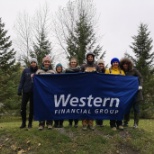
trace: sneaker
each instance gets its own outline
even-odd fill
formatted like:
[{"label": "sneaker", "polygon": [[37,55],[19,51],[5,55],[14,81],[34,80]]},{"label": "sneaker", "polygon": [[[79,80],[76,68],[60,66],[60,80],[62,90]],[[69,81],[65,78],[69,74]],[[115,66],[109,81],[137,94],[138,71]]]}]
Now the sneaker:
[{"label": "sneaker", "polygon": [[72,124],[69,124],[69,127],[72,127]]},{"label": "sneaker", "polygon": [[44,126],[40,125],[38,129],[39,130],[43,130],[44,128]]},{"label": "sneaker", "polygon": [[76,124],[73,126],[76,128],[79,126]]},{"label": "sneaker", "polygon": [[87,126],[83,126],[82,129],[83,130],[87,130]]},{"label": "sneaker", "polygon": [[116,131],[118,129],[115,127],[110,128],[114,131]]},{"label": "sneaker", "polygon": [[128,127],[128,124],[123,124],[123,127]]},{"label": "sneaker", "polygon": [[89,129],[94,130],[94,127],[93,126],[89,126]]},{"label": "sneaker", "polygon": [[121,124],[118,128],[120,130],[124,130],[124,128]]},{"label": "sneaker", "polygon": [[52,129],[52,125],[48,125],[47,127],[48,129]]},{"label": "sneaker", "polygon": [[138,128],[138,125],[137,124],[134,124],[133,128],[136,128],[134,129]]}]

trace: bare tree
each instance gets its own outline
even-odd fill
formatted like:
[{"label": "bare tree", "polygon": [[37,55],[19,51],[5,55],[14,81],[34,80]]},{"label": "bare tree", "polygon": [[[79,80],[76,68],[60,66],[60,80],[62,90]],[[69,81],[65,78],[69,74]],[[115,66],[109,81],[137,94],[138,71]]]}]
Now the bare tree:
[{"label": "bare tree", "polygon": [[[92,32],[87,39],[89,39],[87,44],[86,45],[85,50],[87,50],[82,52],[86,52],[89,50],[96,52],[96,50],[101,50],[102,47],[98,46],[98,41],[96,37],[94,39],[95,33],[96,35],[97,21],[98,20],[96,17],[96,9],[93,3],[93,0],[87,0],[89,1],[81,0],[76,0],[74,1],[68,1],[66,7],[62,8],[60,7],[58,11],[55,15],[55,18],[53,22],[54,26],[55,37],[56,37],[58,45],[61,47],[68,57],[72,56],[72,53],[77,54],[77,52],[79,53],[79,47],[81,43],[81,42],[77,44],[77,37],[79,40],[79,32],[77,32],[77,29],[79,29],[79,27],[77,28],[81,22],[83,18],[85,19],[84,22],[88,25],[87,27],[87,31],[89,30],[88,27],[91,28],[91,32]],[[71,54],[69,50],[70,48],[68,42],[72,45],[72,49],[70,50],[77,48],[76,51],[72,51]],[[103,55],[102,52],[101,55]],[[91,38],[90,36],[91,34]]]},{"label": "bare tree", "polygon": [[29,57],[30,51],[32,47],[32,24],[31,19],[27,13],[25,12],[23,12],[18,15],[16,23],[14,27],[17,35],[15,40],[15,44],[17,48],[17,52],[19,53],[21,61],[23,61],[27,64]]}]

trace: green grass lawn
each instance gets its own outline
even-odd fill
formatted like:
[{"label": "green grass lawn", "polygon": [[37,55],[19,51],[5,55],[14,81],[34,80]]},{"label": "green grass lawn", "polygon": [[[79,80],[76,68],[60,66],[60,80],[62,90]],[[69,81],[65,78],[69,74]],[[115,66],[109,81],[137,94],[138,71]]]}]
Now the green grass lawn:
[{"label": "green grass lawn", "polygon": [[20,119],[12,119],[0,119],[0,154],[20,154],[24,153],[29,154],[73,154],[71,153],[80,154],[154,154],[154,120],[140,120],[140,124],[138,129],[133,129],[132,127],[133,123],[132,119],[130,122],[130,126],[123,131],[117,131],[115,132],[110,129],[109,125],[109,121],[104,121],[105,126],[101,128],[96,126],[94,131],[91,130],[83,131],[81,125],[81,121],[78,128],[69,128],[66,120],[64,124],[64,128],[58,129],[53,128],[51,131],[46,128],[42,131],[38,131],[38,122],[35,121],[32,129],[18,129],[21,124]]}]

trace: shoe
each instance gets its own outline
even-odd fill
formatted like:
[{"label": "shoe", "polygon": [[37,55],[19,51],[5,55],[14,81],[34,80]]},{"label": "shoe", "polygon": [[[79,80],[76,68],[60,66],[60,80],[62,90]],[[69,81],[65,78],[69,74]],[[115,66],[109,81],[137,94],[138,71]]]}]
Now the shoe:
[{"label": "shoe", "polygon": [[48,129],[52,129],[52,125],[48,125],[47,127]]},{"label": "shoe", "polygon": [[94,127],[93,126],[89,126],[89,129],[94,130]]},{"label": "shoe", "polygon": [[124,130],[124,128],[121,124],[118,128],[120,130]]},{"label": "shoe", "polygon": [[20,129],[25,128],[26,128],[26,124],[24,124],[22,123],[20,127]]},{"label": "shoe", "polygon": [[128,124],[123,124],[123,127],[128,127]]},{"label": "shoe", "polygon": [[28,128],[32,128],[32,124],[28,124]]},{"label": "shoe", "polygon": [[69,124],[69,127],[72,127],[72,124]]},{"label": "shoe", "polygon": [[134,124],[133,128],[136,128],[134,129],[138,128],[138,125],[137,124]]},{"label": "shoe", "polygon": [[58,128],[63,128],[63,125],[59,125]]},{"label": "shoe", "polygon": [[73,126],[76,128],[79,126],[76,124]]},{"label": "shoe", "polygon": [[83,130],[87,130],[87,126],[83,126],[82,129]]},{"label": "shoe", "polygon": [[118,129],[115,127],[110,128],[114,131],[116,131]]},{"label": "shoe", "polygon": [[40,125],[38,129],[39,130],[43,130],[44,128],[44,126]]}]

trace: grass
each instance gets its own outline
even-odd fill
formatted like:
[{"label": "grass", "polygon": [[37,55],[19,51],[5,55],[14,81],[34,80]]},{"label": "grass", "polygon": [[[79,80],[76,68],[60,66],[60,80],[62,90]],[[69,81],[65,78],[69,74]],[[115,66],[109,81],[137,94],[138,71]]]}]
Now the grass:
[{"label": "grass", "polygon": [[[134,129],[131,127],[126,128],[124,131],[118,131],[114,132],[110,129],[109,125],[109,121],[104,121],[104,127],[100,128],[101,127],[96,127],[94,131],[89,130],[83,131],[81,125],[81,121],[78,128],[69,128],[66,120],[64,124],[65,128],[59,129],[55,129],[49,130],[45,128],[42,132],[38,130],[38,122],[35,121],[32,129],[18,129],[21,123],[19,118],[14,118],[10,119],[0,119],[0,154],[24,154],[22,153],[30,154],[73,154],[71,153],[80,154],[154,154],[154,149],[153,145],[154,141],[154,120],[140,120],[140,124],[138,129]],[[132,126],[133,121],[131,119],[130,126]]]}]

